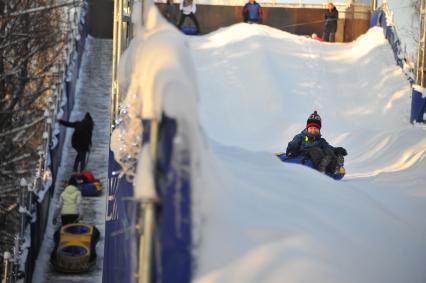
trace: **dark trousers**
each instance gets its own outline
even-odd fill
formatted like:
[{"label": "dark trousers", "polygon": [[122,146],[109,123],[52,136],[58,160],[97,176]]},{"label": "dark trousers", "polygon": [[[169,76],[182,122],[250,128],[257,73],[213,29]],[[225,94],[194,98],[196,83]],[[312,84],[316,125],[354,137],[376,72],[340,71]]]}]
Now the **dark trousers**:
[{"label": "dark trousers", "polygon": [[335,42],[335,32],[327,31],[325,31],[323,35],[322,39],[327,42]]},{"label": "dark trousers", "polygon": [[[74,173],[75,172],[80,172],[84,170],[86,166],[86,158],[87,152],[85,151],[78,151],[75,160],[73,168]],[[80,171],[79,169],[80,166]]]},{"label": "dark trousers", "polygon": [[183,13],[181,13],[180,19],[178,25],[176,26],[180,29],[186,18],[187,17],[188,17],[192,20],[195,25],[198,32],[200,32],[200,29],[198,21],[194,13],[189,13],[191,14],[187,15]]},{"label": "dark trousers", "polygon": [[78,222],[79,215],[77,214],[62,214],[61,217],[62,225],[65,225]]},{"label": "dark trousers", "polygon": [[323,149],[319,147],[314,147],[307,150],[306,151],[305,156],[313,162],[314,166],[314,168],[318,170],[321,163],[324,159],[328,159],[328,164],[326,164],[325,172],[330,173],[334,173],[337,165],[337,157],[331,149],[327,148],[328,149]]}]

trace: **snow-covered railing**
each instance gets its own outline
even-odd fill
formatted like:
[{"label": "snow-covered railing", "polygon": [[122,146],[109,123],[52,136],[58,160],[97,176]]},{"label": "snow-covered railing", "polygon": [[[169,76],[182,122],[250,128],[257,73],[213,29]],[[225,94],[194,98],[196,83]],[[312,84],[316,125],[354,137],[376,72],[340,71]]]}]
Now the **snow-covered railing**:
[{"label": "snow-covered railing", "polygon": [[[148,283],[155,282],[190,282],[192,277],[191,196],[191,184],[189,176],[190,161],[188,143],[184,143],[179,149],[173,142],[177,133],[178,122],[164,115],[152,116],[148,114],[140,115],[135,105],[128,107],[130,102],[123,102],[120,106],[120,115],[117,119],[110,146],[115,150],[110,152],[109,165],[109,180],[105,232],[105,246],[103,276],[103,283],[121,282],[125,283],[136,282]],[[155,9],[141,11],[141,5],[132,11],[140,16],[145,12],[152,17],[158,16]],[[152,103],[144,100],[143,108],[148,110]],[[185,53],[185,57],[179,59],[185,62],[190,62],[189,55]],[[188,50],[180,43],[179,48],[181,52]],[[187,125],[179,124],[181,130]],[[126,99],[134,97],[128,93]],[[139,26],[143,20],[137,19]],[[136,24],[133,28],[141,30]],[[139,41],[143,33],[139,33]],[[145,75],[141,80],[147,80]]]},{"label": "snow-covered railing", "polygon": [[408,80],[413,84],[414,80],[412,72],[409,68],[407,61],[404,55],[401,47],[401,43],[396,31],[393,21],[393,14],[386,2],[384,2],[379,8],[372,12],[370,23],[370,27],[379,26],[383,28],[385,36],[391,46],[394,53],[395,59],[397,64],[404,70],[408,77]]},{"label": "snow-covered railing", "polygon": [[43,143],[39,151],[39,159],[34,178],[30,183],[23,178],[20,183],[19,210],[20,216],[20,227],[19,232],[16,236],[15,246],[12,253],[7,253],[3,256],[4,264],[2,283],[17,282],[31,282],[35,263],[43,238],[48,217],[50,203],[58,170],[60,163],[65,134],[65,129],[58,126],[57,119],[63,119],[68,120],[74,103],[76,84],[87,32],[86,16],[88,4],[85,0],[80,7],[67,9],[67,19],[65,29],[69,32],[66,46],[62,50],[61,59],[50,69],[55,82],[51,86],[52,96],[47,100],[48,104],[44,114],[44,122]]},{"label": "snow-covered railing", "polygon": [[424,122],[423,116],[425,112],[426,103],[426,99],[423,95],[423,90],[419,90],[419,87],[414,87],[415,79],[413,70],[409,66],[405,57],[402,51],[401,44],[396,31],[393,21],[393,14],[386,2],[384,2],[379,8],[372,13],[370,23],[370,27],[378,26],[382,27],[384,31],[385,36],[387,39],[393,50],[396,62],[402,69],[406,75],[409,82],[413,85],[412,96],[412,104],[410,118],[410,123],[417,122]]}]

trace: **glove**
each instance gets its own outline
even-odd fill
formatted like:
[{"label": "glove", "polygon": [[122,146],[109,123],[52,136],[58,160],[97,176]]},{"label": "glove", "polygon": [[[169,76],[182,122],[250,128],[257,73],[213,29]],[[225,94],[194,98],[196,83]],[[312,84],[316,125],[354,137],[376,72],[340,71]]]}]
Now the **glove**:
[{"label": "glove", "polygon": [[334,153],[337,155],[339,155],[346,156],[347,154],[346,148],[345,150],[343,147],[342,147],[337,147],[334,149]]},{"label": "glove", "polygon": [[297,155],[295,151],[289,150],[286,152],[286,156],[291,157],[293,157]]}]

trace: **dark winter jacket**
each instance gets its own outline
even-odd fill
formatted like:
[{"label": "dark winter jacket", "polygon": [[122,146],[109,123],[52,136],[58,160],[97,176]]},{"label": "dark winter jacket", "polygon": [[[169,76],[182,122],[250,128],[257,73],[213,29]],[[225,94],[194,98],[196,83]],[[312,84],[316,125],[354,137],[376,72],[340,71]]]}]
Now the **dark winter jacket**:
[{"label": "dark winter jacket", "polygon": [[255,1],[254,2],[252,5],[249,1],[244,7],[243,10],[243,14],[244,22],[249,22],[247,21],[256,22],[261,22],[262,16],[262,9],[260,5]]},{"label": "dark winter jacket", "polygon": [[337,28],[338,12],[335,6],[330,12],[328,9],[327,9],[325,13],[325,30],[326,32],[335,33],[337,30]]},{"label": "dark winter jacket", "polygon": [[177,8],[178,7],[173,4],[166,4],[164,11],[164,17],[171,23],[176,25],[178,12]]},{"label": "dark winter jacket", "polygon": [[91,144],[92,133],[94,125],[93,121],[90,114],[86,114],[85,118],[81,121],[74,122],[70,122],[62,120],[58,120],[63,126],[75,128],[74,132],[72,136],[72,147],[78,152],[82,151],[87,152],[90,150]]},{"label": "dark winter jacket", "polygon": [[325,139],[321,137],[321,134],[314,136],[308,133],[307,129],[304,129],[302,132],[295,136],[291,142],[289,142],[287,147],[286,154],[289,155],[289,154],[298,155],[303,154],[304,151],[313,147],[319,147],[323,149],[324,149],[328,148],[333,150],[335,148],[328,144],[328,143]]}]

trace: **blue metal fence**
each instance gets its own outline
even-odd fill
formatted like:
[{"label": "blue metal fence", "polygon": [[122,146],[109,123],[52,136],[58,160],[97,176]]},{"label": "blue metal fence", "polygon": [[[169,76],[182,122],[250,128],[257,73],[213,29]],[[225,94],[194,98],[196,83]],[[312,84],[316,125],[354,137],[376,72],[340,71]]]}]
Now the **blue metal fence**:
[{"label": "blue metal fence", "polygon": [[[372,12],[370,23],[370,27],[379,26],[383,28],[385,36],[387,39],[393,50],[396,62],[401,68],[404,68],[405,60],[402,54],[401,43],[397,35],[395,27],[387,22],[386,12],[383,7]],[[410,123],[417,122],[425,122],[423,118],[426,108],[426,99],[423,95],[423,90],[418,89],[413,86],[412,92],[412,98],[410,118]],[[414,85],[415,82],[413,76],[407,75],[409,82]]]},{"label": "blue metal fence", "polygon": [[[182,149],[177,153],[173,146],[173,140],[176,134],[178,125],[175,120],[163,116],[159,130],[157,164],[155,172],[155,179],[157,191],[160,200],[156,209],[157,213],[154,255],[152,263],[152,283],[186,283],[191,281],[192,269],[191,246],[191,190],[189,172],[189,155],[189,148]],[[141,222],[140,203],[133,199],[134,189],[131,183],[127,182],[125,177],[119,178],[116,173],[120,171],[120,166],[115,162],[111,152],[109,164],[109,187],[106,228],[103,279],[103,283],[121,282],[126,283],[137,282],[139,238],[143,232],[143,227],[136,229]],[[143,142],[149,141],[149,122],[144,122],[144,133]],[[174,158],[178,154],[180,158]]]},{"label": "blue metal fence", "polygon": [[[34,199],[34,206],[35,221],[29,222],[30,226],[31,242],[25,264],[25,282],[31,282],[36,259],[43,240],[48,217],[48,213],[51,199],[55,185],[58,171],[60,164],[66,129],[62,126],[59,132],[53,133],[49,141],[49,152],[45,155],[50,159],[49,168],[52,174],[52,182],[47,192],[40,193]],[[57,113],[62,112],[62,119],[68,120],[74,104],[75,90],[86,38],[87,36],[86,16],[87,12],[87,2],[84,2],[81,9],[78,27],[79,34],[77,39],[75,39],[75,45],[68,59],[67,57],[66,74],[67,74],[62,83],[62,93],[59,93],[62,99],[66,99],[66,103],[60,104]],[[54,146],[52,140],[55,139],[58,141]],[[38,188],[43,192],[47,188]]]}]

